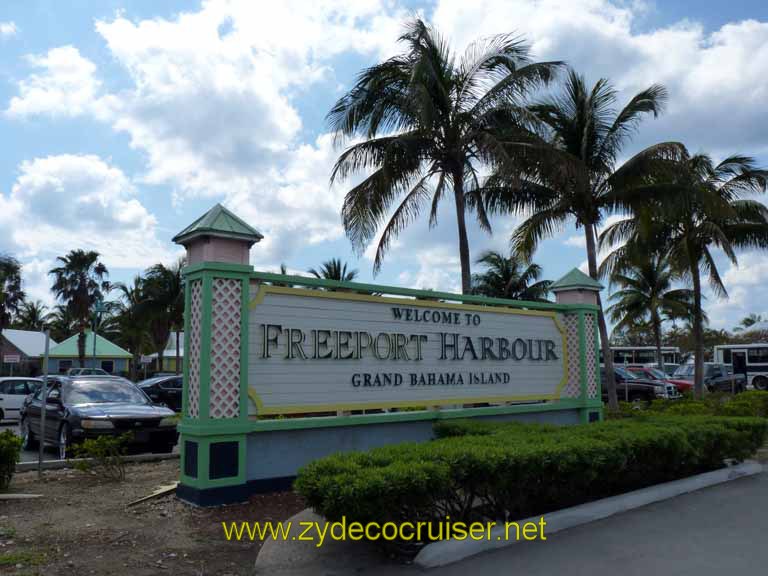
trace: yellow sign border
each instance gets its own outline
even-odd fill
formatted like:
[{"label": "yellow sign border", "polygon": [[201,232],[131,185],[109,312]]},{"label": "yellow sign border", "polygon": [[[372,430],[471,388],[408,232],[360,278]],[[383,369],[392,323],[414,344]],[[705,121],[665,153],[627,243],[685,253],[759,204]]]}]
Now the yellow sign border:
[{"label": "yellow sign border", "polygon": [[568,367],[570,359],[566,331],[560,322],[555,311],[531,310],[467,304],[459,304],[393,297],[385,297],[355,293],[336,292],[264,285],[260,285],[257,294],[249,303],[249,310],[253,311],[263,302],[267,294],[276,294],[327,299],[390,304],[398,304],[409,307],[440,308],[462,311],[550,317],[561,335],[563,354],[563,376],[554,394],[521,396],[497,396],[470,398],[451,398],[425,401],[417,400],[380,403],[381,401],[349,404],[301,405],[266,407],[250,381],[248,383],[248,396],[255,405],[259,415],[271,415],[375,409],[412,407],[421,405],[436,406],[477,403],[494,403],[498,402],[558,400],[568,381],[569,373]]}]

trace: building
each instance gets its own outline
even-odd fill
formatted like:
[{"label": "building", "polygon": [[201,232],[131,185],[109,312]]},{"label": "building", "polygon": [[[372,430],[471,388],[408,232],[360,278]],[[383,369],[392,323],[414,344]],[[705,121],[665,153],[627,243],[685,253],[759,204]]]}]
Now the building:
[{"label": "building", "polygon": [[[5,375],[24,375],[31,376],[40,374],[42,363],[41,359],[45,350],[45,336],[44,332],[10,329],[4,329],[2,333],[2,366],[0,374]],[[58,344],[51,339],[49,345],[51,349]],[[5,360],[12,360],[12,362],[5,362]]]},{"label": "building", "polygon": [[143,357],[143,362],[147,363],[147,369],[152,372],[165,372],[174,373],[183,371],[184,347],[184,331],[178,332],[179,344],[179,356],[180,364],[178,372],[176,368],[176,338],[177,332],[173,331],[170,334],[163,352],[163,361],[162,366],[159,366],[159,356],[157,352]]},{"label": "building", "polygon": [[[86,336],[86,350],[85,367],[94,367],[103,369],[109,373],[118,374],[126,374],[129,370],[130,361],[132,357],[131,353],[98,334],[96,336],[96,347],[94,356],[94,340],[92,331],[87,331]],[[62,374],[67,372],[70,368],[79,367],[78,340],[78,333],[74,335],[49,350],[49,374]]]}]

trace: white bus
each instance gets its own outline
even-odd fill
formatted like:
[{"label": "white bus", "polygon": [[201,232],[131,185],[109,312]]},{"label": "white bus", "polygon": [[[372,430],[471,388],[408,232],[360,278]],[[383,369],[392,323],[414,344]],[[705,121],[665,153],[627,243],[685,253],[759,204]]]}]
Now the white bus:
[{"label": "white bus", "polygon": [[[613,362],[617,365],[637,365],[654,364],[658,363],[656,355],[656,346],[611,346],[613,353]],[[664,364],[677,365],[681,363],[681,355],[679,347],[662,346],[661,351]],[[601,350],[601,363],[603,363],[602,354]]]},{"label": "white bus", "polygon": [[768,390],[768,343],[756,343],[754,344],[739,344],[719,345],[714,347],[714,354],[715,362],[722,363],[733,367],[733,372],[737,374],[747,374],[747,384],[759,390]]}]

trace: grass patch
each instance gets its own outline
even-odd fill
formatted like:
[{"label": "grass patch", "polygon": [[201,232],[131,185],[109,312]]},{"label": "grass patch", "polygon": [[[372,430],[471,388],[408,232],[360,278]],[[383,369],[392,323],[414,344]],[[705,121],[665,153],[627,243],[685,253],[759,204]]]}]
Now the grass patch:
[{"label": "grass patch", "polygon": [[25,566],[35,566],[44,564],[46,561],[46,554],[38,552],[20,551],[18,552],[10,552],[0,553],[0,567],[16,566],[17,564],[21,564]]}]

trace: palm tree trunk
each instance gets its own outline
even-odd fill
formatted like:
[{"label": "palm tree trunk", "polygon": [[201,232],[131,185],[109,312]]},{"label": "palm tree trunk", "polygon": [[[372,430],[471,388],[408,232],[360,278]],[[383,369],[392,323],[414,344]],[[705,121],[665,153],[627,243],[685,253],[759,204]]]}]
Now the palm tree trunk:
[{"label": "palm tree trunk", "polygon": [[163,363],[164,365],[164,350],[162,347],[158,352],[158,372],[163,372],[164,370]]},{"label": "palm tree trunk", "polygon": [[471,273],[470,254],[469,250],[465,214],[466,209],[463,186],[463,170],[459,169],[454,171],[453,178],[455,202],[457,215],[457,219],[459,243],[459,251],[461,271],[462,294],[471,294]]},{"label": "palm tree trunk", "polygon": [[702,398],[704,390],[704,346],[703,329],[702,300],[700,271],[698,265],[698,259],[691,265],[691,272],[694,294],[693,329],[695,357],[694,366],[694,397],[698,399]]},{"label": "palm tree trunk", "polygon": [[176,348],[175,369],[175,373],[178,375],[180,372],[180,352],[179,348],[180,342],[180,335],[177,327],[176,334]]},{"label": "palm tree trunk", "polygon": [[[131,365],[130,374],[131,379],[134,383],[138,381],[138,368],[140,361],[141,356],[139,352],[134,351]],[[138,347],[134,347],[134,350],[138,350]]]},{"label": "palm tree trunk", "polygon": [[657,358],[657,362],[659,369],[664,370],[664,365],[661,348],[662,344],[661,327],[661,322],[656,311],[652,311],[652,319]]},{"label": "palm tree trunk", "polygon": [[[600,294],[597,292],[598,316],[598,321],[602,351],[604,360],[606,381],[605,384],[608,395],[608,403],[611,410],[618,410],[618,401],[615,380],[613,358],[608,337],[607,327],[603,310]],[[593,279],[598,280],[597,254],[596,250],[595,233],[593,226],[589,224],[585,226],[589,274]]]},{"label": "palm tree trunk", "polygon": [[85,329],[81,323],[79,331],[78,338],[78,354],[80,367],[85,367],[86,345],[86,334]]}]

